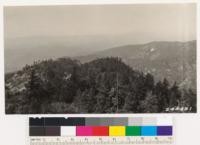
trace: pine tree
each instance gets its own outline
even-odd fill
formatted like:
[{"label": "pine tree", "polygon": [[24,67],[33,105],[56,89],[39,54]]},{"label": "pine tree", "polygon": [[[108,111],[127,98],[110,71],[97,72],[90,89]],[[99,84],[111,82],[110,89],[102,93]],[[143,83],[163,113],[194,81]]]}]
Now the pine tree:
[{"label": "pine tree", "polygon": [[148,74],[145,76],[145,86],[147,90],[148,91],[152,91],[154,87],[154,78],[150,73],[146,73]]},{"label": "pine tree", "polygon": [[42,90],[42,87],[41,80],[37,75],[34,69],[32,69],[30,75],[29,80],[26,86],[27,102],[28,105],[29,103],[29,110],[26,112],[33,113],[41,113],[41,108],[42,100],[42,96],[43,98],[45,94]]},{"label": "pine tree", "polygon": [[78,111],[86,113],[91,113],[95,111],[94,109],[96,102],[94,91],[95,90],[91,88],[91,89],[86,90],[83,92],[82,93],[80,97],[80,107],[79,109],[81,109]]},{"label": "pine tree", "polygon": [[95,106],[94,104],[94,109],[95,111],[93,112],[100,113],[105,113],[105,112],[107,108],[106,107],[106,102],[107,104],[106,100],[106,96],[104,94],[100,93],[99,93],[95,96],[96,98],[96,102],[97,102]]},{"label": "pine tree", "polygon": [[158,104],[159,104],[157,96],[152,93],[153,92],[148,92],[146,97],[145,100],[142,101],[140,105],[142,106],[143,110],[142,112],[147,113],[158,113],[159,109],[158,111],[159,107],[158,109]]},{"label": "pine tree", "polygon": [[191,112],[197,112],[197,100],[196,93],[194,92],[197,92],[192,90],[192,89],[189,89],[189,99],[190,97],[189,101],[189,105],[192,109],[191,108]]},{"label": "pine tree", "polygon": [[11,94],[10,88],[7,86],[5,86],[5,100],[9,100],[10,99],[12,95]]},{"label": "pine tree", "polygon": [[167,79],[164,79],[163,82],[159,81],[156,85],[154,91],[155,94],[158,98],[158,103],[159,101],[158,108],[158,112],[163,112],[165,109],[166,108],[169,106],[169,83]]},{"label": "pine tree", "polygon": [[164,95],[163,101],[165,101],[163,105],[164,105],[166,106],[164,107],[169,106],[169,83],[167,79],[165,78],[164,77],[163,84],[163,91],[162,89],[163,93],[163,97]]},{"label": "pine tree", "polygon": [[170,99],[169,97],[170,101],[169,99],[169,105],[170,107],[174,107],[178,105],[178,101],[181,97],[181,94],[177,85],[176,83],[176,81],[170,89]]},{"label": "pine tree", "polygon": [[[63,76],[66,78],[62,78],[61,83],[62,81],[62,84],[60,92],[60,96],[63,96],[61,97],[60,97],[60,101],[65,101],[67,103],[72,103],[76,94],[78,87],[79,83],[78,81],[77,68],[74,66],[71,74],[67,76]],[[69,78],[67,77],[70,76]]]},{"label": "pine tree", "polygon": [[124,109],[124,112],[138,112],[137,108],[138,110],[138,100],[134,93],[132,92],[133,93],[129,93],[126,97],[124,107],[123,111]]},{"label": "pine tree", "polygon": [[6,113],[11,114],[9,113],[13,113],[17,110],[15,110],[16,105],[12,104],[14,105],[9,105],[13,102],[12,99],[13,95],[12,94],[9,87],[6,85],[5,88],[5,105]]}]

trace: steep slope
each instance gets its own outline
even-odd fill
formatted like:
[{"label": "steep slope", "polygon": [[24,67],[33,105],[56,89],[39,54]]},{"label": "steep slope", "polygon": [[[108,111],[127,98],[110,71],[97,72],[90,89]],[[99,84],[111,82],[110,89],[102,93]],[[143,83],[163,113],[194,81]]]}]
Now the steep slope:
[{"label": "steep slope", "polygon": [[170,84],[167,79],[155,83],[154,76],[149,73],[145,74],[136,70],[135,70],[126,64],[118,57],[107,57],[98,59],[82,64],[79,61],[68,58],[61,58],[54,60],[39,61],[30,66],[25,66],[22,70],[5,75],[5,87],[6,113],[12,114],[15,113],[21,114],[22,113],[32,113],[30,114],[45,113],[117,113],[121,112],[130,113],[154,113],[165,112],[166,107],[175,107],[178,105],[194,108],[195,109],[189,111],[195,112],[196,104],[196,93],[190,89],[186,90],[178,87],[176,83]]},{"label": "steep slope", "polygon": [[129,45],[118,47],[113,48],[96,53],[91,55],[76,57],[82,62],[87,62],[95,59],[109,56],[118,57],[122,58],[124,62],[133,68],[141,71],[145,73],[151,73],[155,76],[156,80],[161,80],[166,77],[169,81],[177,81],[181,86],[185,87],[189,87],[196,88],[196,41],[182,42],[168,42],[163,41],[159,42],[153,42],[145,44],[137,45]]}]

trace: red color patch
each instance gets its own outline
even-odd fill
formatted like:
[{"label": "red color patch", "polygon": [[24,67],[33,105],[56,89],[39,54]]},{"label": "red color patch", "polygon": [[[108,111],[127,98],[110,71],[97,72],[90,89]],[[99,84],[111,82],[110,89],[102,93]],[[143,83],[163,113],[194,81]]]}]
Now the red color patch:
[{"label": "red color patch", "polygon": [[109,136],[109,127],[105,126],[96,126],[92,127],[93,129],[93,136]]}]

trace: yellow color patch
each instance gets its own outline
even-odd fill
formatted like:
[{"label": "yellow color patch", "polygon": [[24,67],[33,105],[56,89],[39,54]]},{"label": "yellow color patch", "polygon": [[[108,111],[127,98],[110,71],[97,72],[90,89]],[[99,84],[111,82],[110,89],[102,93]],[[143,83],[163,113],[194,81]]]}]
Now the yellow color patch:
[{"label": "yellow color patch", "polygon": [[125,126],[109,126],[109,136],[125,136]]}]

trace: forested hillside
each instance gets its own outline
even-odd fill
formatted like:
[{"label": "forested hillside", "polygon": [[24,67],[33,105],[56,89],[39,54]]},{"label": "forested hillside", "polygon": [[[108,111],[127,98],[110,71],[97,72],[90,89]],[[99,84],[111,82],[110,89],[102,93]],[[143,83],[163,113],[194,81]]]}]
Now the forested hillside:
[{"label": "forested hillside", "polygon": [[[26,65],[22,70],[12,73],[6,74],[5,78],[6,112],[10,114],[15,113],[27,113],[31,114],[44,113],[119,113],[150,113],[175,112],[176,108],[186,107],[185,112],[196,112],[196,90],[189,88],[180,88],[178,84],[175,81],[171,83],[165,78],[161,80],[157,81],[152,74],[136,70],[132,67],[126,64],[118,57],[106,57],[97,59],[84,63],[68,58],[61,58],[54,60],[48,60],[35,62],[33,65]],[[175,108],[172,110],[169,108]],[[178,108],[177,111],[181,111]]]},{"label": "forested hillside", "polygon": [[155,81],[163,80],[166,77],[171,84],[175,79],[178,85],[183,88],[196,88],[196,41],[180,42],[176,41],[172,42],[164,41],[156,41],[148,43],[144,44],[132,45],[125,45],[108,49],[88,55],[84,55],[76,58],[83,63],[88,62],[94,60],[98,58],[111,57],[120,57],[124,63],[130,66],[134,69],[141,71],[145,73],[151,73],[154,77]]}]

